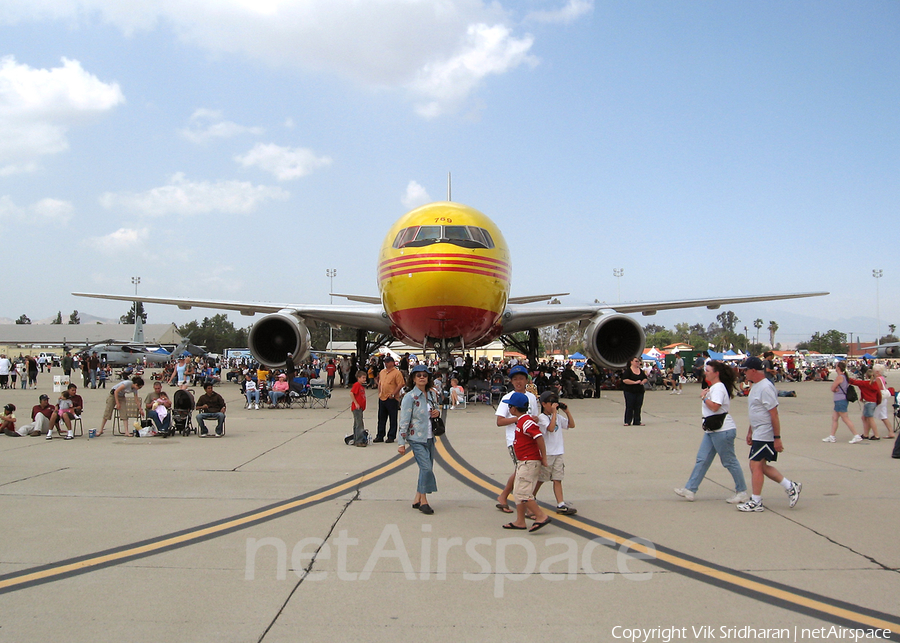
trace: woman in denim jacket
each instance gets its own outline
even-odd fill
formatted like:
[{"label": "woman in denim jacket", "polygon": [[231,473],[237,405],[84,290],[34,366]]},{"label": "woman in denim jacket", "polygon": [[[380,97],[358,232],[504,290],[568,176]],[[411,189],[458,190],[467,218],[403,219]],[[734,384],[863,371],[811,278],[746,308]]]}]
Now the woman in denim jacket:
[{"label": "woman in denim jacket", "polygon": [[428,503],[426,494],[437,491],[436,481],[433,473],[434,453],[434,439],[429,418],[440,416],[437,406],[437,399],[432,387],[433,382],[432,375],[424,364],[419,364],[412,369],[407,387],[408,391],[402,399],[399,419],[398,452],[403,456],[408,442],[419,468],[417,491],[412,507],[426,514],[432,514],[433,510]]}]

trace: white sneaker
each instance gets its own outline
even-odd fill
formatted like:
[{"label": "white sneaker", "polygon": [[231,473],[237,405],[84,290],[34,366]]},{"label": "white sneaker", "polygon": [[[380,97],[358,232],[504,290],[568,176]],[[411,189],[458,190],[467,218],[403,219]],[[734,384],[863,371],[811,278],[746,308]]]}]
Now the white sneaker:
[{"label": "white sneaker", "polygon": [[830,435],[822,439],[823,442],[831,443],[835,443],[836,441],[835,437],[834,435]]},{"label": "white sneaker", "polygon": [[675,494],[684,498],[689,501],[693,502],[695,498],[695,493],[687,489],[681,488],[677,488],[673,490]]},{"label": "white sneaker", "polygon": [[677,390],[674,390],[670,392],[669,395],[673,395],[677,394]]},{"label": "white sneaker", "polygon": [[748,495],[745,491],[737,493],[730,498],[726,499],[726,502],[730,504],[740,504],[744,503],[749,499]]},{"label": "white sneaker", "polygon": [[245,410],[250,409],[251,405],[252,404],[248,403],[245,406]]},{"label": "white sneaker", "polygon": [[849,444],[853,444],[860,443],[864,440],[863,439],[861,435],[857,434],[850,441],[849,439]]},{"label": "white sneaker", "polygon": [[254,405],[254,410],[259,410],[259,405],[258,403]]},{"label": "white sneaker", "polygon": [[764,507],[761,500],[757,501],[751,499],[746,502],[737,506],[737,510],[744,512],[760,512],[764,511]]},{"label": "white sneaker", "polygon": [[802,483],[797,482],[793,481],[790,489],[786,491],[789,498],[789,507],[792,508],[797,504],[802,487]]},{"label": "white sneaker", "polygon": [[682,394],[682,390],[680,388],[677,392],[678,395]]}]

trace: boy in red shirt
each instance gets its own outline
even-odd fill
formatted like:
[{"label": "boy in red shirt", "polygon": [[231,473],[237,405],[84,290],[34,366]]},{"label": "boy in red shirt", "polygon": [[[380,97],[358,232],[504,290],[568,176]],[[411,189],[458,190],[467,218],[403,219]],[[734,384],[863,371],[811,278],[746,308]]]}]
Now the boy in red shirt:
[{"label": "boy in red shirt", "polygon": [[353,424],[354,446],[361,447],[366,447],[368,443],[364,431],[364,425],[363,414],[366,407],[366,395],[365,386],[367,379],[367,373],[361,370],[356,373],[357,382],[351,387],[351,411],[353,418]]},{"label": "boy in red shirt", "polygon": [[529,401],[524,393],[514,392],[507,401],[509,412],[517,419],[513,446],[517,462],[513,494],[516,502],[517,520],[503,525],[503,529],[523,530],[527,528],[525,516],[527,510],[536,520],[528,531],[532,532],[537,531],[551,522],[551,518],[544,513],[535,500],[534,491],[542,467],[547,465],[546,447],[539,426],[528,413]]}]

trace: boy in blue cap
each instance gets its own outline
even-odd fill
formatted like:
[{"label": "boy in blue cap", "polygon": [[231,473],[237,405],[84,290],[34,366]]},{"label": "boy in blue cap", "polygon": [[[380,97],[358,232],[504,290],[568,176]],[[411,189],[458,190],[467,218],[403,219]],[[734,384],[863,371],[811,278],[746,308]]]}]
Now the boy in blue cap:
[{"label": "boy in blue cap", "polygon": [[503,529],[524,530],[528,527],[525,521],[526,510],[535,518],[529,532],[537,531],[551,522],[551,518],[545,514],[535,500],[534,491],[542,466],[547,466],[546,447],[539,426],[529,414],[529,399],[524,393],[513,392],[507,401],[510,413],[517,418],[514,442],[515,457],[517,461],[513,495],[516,502],[517,520],[503,525]]}]

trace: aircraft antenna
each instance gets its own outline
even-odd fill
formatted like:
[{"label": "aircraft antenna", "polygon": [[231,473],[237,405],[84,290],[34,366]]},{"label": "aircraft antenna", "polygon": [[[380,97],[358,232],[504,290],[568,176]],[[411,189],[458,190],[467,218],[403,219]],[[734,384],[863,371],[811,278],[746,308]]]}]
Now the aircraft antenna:
[{"label": "aircraft antenna", "polygon": [[451,172],[448,172],[447,193],[447,200],[448,202],[452,201],[451,188]]}]

